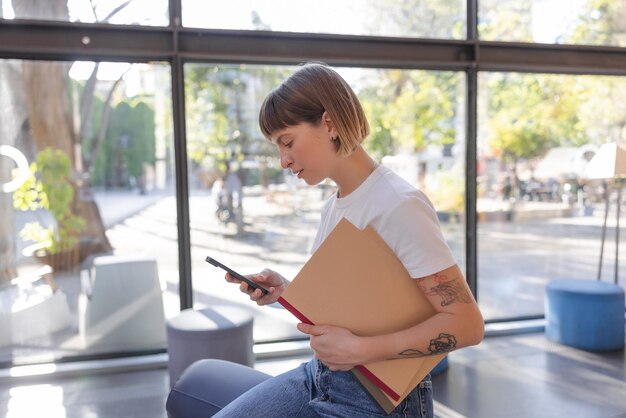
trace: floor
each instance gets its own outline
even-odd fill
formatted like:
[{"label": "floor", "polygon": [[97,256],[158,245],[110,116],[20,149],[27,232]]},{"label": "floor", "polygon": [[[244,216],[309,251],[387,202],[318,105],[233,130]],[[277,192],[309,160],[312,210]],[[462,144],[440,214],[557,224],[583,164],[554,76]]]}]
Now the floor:
[{"label": "floor", "polygon": [[[607,353],[594,353],[578,350],[549,342],[542,333],[526,333],[513,335],[488,337],[480,346],[464,349],[450,354],[448,370],[433,378],[436,416],[440,418],[484,417],[488,418],[545,417],[626,418],[626,356],[624,350]],[[0,417],[13,418],[166,418],[164,407],[169,387],[168,371],[164,368],[128,372],[39,380],[16,378],[0,382]],[[274,375],[299,363],[303,358],[292,358],[279,361],[259,361],[255,367]]]}]

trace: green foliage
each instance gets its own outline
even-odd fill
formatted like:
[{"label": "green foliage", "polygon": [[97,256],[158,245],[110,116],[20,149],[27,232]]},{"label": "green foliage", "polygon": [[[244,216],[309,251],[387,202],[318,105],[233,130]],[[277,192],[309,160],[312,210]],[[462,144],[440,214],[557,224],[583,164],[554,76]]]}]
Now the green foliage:
[{"label": "green foliage", "polygon": [[273,155],[274,151],[266,139],[261,136],[258,127],[258,115],[260,100],[250,100],[251,96],[261,98],[282,81],[291,71],[286,69],[274,68],[221,65],[212,66],[202,65],[191,65],[186,68],[187,151],[192,165],[217,168],[222,172],[226,170],[227,162],[232,160],[241,161],[246,158],[263,155]]},{"label": "green foliage", "polygon": [[119,102],[112,110],[109,126],[105,140],[102,145],[101,151],[97,156],[94,169],[93,178],[94,185],[116,187],[129,187],[131,177],[138,178],[144,174],[144,165],[154,165],[156,152],[155,145],[156,141],[155,132],[154,112],[150,106],[140,99]]},{"label": "green foliage", "polygon": [[585,5],[580,15],[580,24],[576,26],[567,40],[568,43],[573,43],[593,45],[601,45],[626,46],[626,10],[622,0],[588,0]]},{"label": "green foliage", "polygon": [[495,74],[488,80],[490,125],[489,132],[489,141],[491,148],[505,159],[515,161],[521,158],[533,158],[541,155],[552,147],[569,145],[578,146],[588,141],[586,131],[580,119],[579,106],[586,93],[576,79],[570,76],[560,76],[507,73],[505,74]]},{"label": "green foliage", "polygon": [[442,145],[455,143],[455,121],[458,75],[447,72],[389,70],[380,72],[380,80],[376,85],[363,89],[360,94],[364,109],[370,122],[372,133],[365,146],[376,155],[392,155],[400,149],[418,151],[431,144]]},{"label": "green foliage", "polygon": [[23,239],[33,241],[42,245],[48,253],[54,254],[66,249],[74,247],[77,243],[78,235],[85,227],[85,219],[72,213],[72,206],[74,198],[74,189],[71,183],[72,168],[69,157],[60,150],[55,150],[49,147],[38,153],[36,162],[30,164],[30,176],[13,195],[13,204],[15,209],[26,211],[35,211],[42,209],[50,211],[56,222],[56,226],[43,227],[40,222],[27,223],[19,234]]},{"label": "green foliage", "polygon": [[[466,35],[466,21],[464,3],[456,0],[433,0],[429,1],[419,0],[370,0],[366,2],[359,2],[359,7],[366,9],[365,15],[372,18],[370,23],[366,25],[366,33],[377,35],[382,34],[386,36],[463,39]],[[381,10],[384,10],[384,19],[380,18]]]},{"label": "green foliage", "polygon": [[532,14],[534,0],[481,0],[480,5],[480,20],[478,26],[479,37],[484,40],[495,41],[504,41],[533,42],[532,23]]}]

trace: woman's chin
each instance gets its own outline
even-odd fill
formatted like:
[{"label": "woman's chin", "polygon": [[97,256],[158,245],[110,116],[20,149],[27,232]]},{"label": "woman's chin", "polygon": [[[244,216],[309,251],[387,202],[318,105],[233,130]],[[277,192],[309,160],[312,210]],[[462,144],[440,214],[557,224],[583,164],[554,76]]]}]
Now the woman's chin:
[{"label": "woman's chin", "polygon": [[304,180],[306,184],[310,186],[314,186],[320,184],[324,179],[306,177],[302,177],[302,180]]}]

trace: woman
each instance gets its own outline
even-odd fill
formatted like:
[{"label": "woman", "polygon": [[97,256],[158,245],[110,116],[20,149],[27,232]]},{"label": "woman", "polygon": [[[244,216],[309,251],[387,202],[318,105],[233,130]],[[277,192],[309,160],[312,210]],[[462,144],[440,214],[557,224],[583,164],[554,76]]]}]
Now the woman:
[{"label": "woman", "polygon": [[[322,64],[312,63],[303,66],[268,95],[262,105],[259,120],[262,133],[278,147],[282,168],[290,170],[309,185],[315,185],[330,177],[337,185],[337,193],[330,197],[323,209],[321,222],[313,248],[314,252],[343,216],[362,230],[370,224],[393,250],[438,313],[423,323],[395,333],[371,337],[360,337],[343,328],[329,325],[298,324],[298,330],[311,336],[310,344],[316,358],[295,369],[266,381],[239,397],[220,412],[218,416],[291,417],[353,417],[385,415],[349,371],[356,365],[382,360],[439,354],[479,343],[484,334],[483,318],[460,270],[443,238],[434,208],[427,197],[387,168],[377,164],[360,145],[369,133],[369,125],[356,95],[346,82],[332,69]],[[267,269],[249,278],[270,290],[266,296],[227,274],[226,281],[240,284],[240,289],[259,305],[274,303],[291,283],[276,272]],[[427,376],[389,416],[432,417],[432,390]]]}]

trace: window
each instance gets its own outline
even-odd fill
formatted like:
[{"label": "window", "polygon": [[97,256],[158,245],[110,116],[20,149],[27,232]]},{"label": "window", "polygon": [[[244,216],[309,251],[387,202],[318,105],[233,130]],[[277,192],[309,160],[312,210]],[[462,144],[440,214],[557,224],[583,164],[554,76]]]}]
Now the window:
[{"label": "window", "polygon": [[134,0],[130,1],[118,0],[97,1],[81,0],[68,0],[66,4],[56,1],[52,1],[43,3],[35,0],[5,0],[1,2],[0,17],[7,19],[49,20],[53,21],[95,23],[103,23],[133,25],[162,26],[168,25],[169,20],[167,0]]},{"label": "window", "polygon": [[[622,139],[626,110],[621,99],[626,88],[626,80],[614,77],[505,73],[486,73],[481,75],[480,129],[478,145],[478,185],[479,303],[486,318],[491,319],[543,315],[545,286],[549,280],[563,277],[590,280],[596,278],[600,253],[601,233],[605,207],[604,182],[587,178],[585,168],[601,144]],[[615,208],[616,192],[611,195],[611,205],[604,261],[604,279],[611,275],[614,259]]]},{"label": "window", "polygon": [[168,64],[146,64],[1,60],[0,64],[1,104],[4,110],[0,117],[0,182],[2,189],[0,195],[2,243],[0,247],[0,316],[2,324],[0,338],[0,363],[26,362],[57,359],[70,355],[86,356],[105,353],[159,350],[165,347],[164,318],[178,312],[177,223],[173,182],[170,81]]},{"label": "window", "polygon": [[[606,191],[611,190],[603,277],[612,272],[617,194],[608,184],[584,178],[584,166],[603,142],[626,140],[624,98],[624,0],[583,1],[425,1],[235,1],[224,3],[191,0],[67,1],[1,0],[0,19],[0,214],[0,322],[0,362],[34,362],[49,358],[118,355],[130,348],[111,341],[87,347],[80,339],[85,317],[80,315],[84,273],[94,256],[112,252],[116,256],[156,257],[165,319],[181,308],[233,303],[256,311],[256,341],[272,341],[295,337],[292,319],[278,308],[258,309],[222,279],[223,273],[203,261],[210,254],[245,274],[268,266],[292,277],[306,261],[324,199],[333,189],[332,183],[308,188],[280,169],[274,147],[259,135],[256,118],[262,97],[302,62],[314,60],[329,62],[348,79],[364,103],[373,130],[365,145],[377,160],[390,166],[426,192],[435,205],[449,246],[476,292],[487,321],[542,316],[544,286],[550,279],[565,276],[583,280],[596,278]],[[49,300],[55,288],[62,292],[69,315],[38,335],[21,335],[5,321],[8,307],[21,312],[37,300]],[[67,159],[72,176],[57,175],[70,210],[63,219],[41,200],[29,165],[59,160],[54,170],[65,170]],[[38,260],[35,249],[50,240],[46,227],[60,226],[79,236],[80,249],[60,258],[67,268],[52,269],[51,275],[39,270],[53,260]],[[230,175],[231,186],[242,186],[229,211],[219,206],[220,178]],[[129,349],[134,353],[166,349],[162,342]],[[52,315],[35,313],[24,316],[42,326]],[[130,292],[130,281],[124,289],[111,292],[110,303]],[[51,143],[62,151],[45,151]]]},{"label": "window", "polygon": [[[443,2],[433,0],[425,1],[413,0],[409,1],[389,0],[380,1],[368,0],[299,0],[295,1],[283,0],[265,0],[259,1],[239,0],[216,4],[212,7],[208,6],[208,2],[201,0],[183,0],[182,4],[183,24],[188,27],[298,32],[405,37],[444,38],[460,39],[465,37],[465,26],[466,15],[464,2],[458,0]],[[381,16],[380,9],[385,9],[385,14]]]},{"label": "window", "polygon": [[[231,284],[223,280],[224,273],[203,261],[209,255],[246,275],[270,267],[291,280],[308,259],[324,202],[334,191],[334,185],[327,182],[312,188],[286,170],[281,170],[275,146],[263,138],[258,128],[258,114],[261,102],[267,93],[293,71],[295,67],[190,64],[185,67],[188,146],[190,173],[190,200],[194,302],[196,308],[221,304],[236,304],[255,311],[255,337],[258,342],[301,337],[294,326],[296,319],[280,307],[257,308]],[[336,68],[359,95],[373,131],[364,145],[379,162],[389,166],[410,182],[427,193],[437,209],[449,244],[461,266],[464,258],[463,235],[464,209],[464,111],[463,79],[458,73],[448,72]]]},{"label": "window", "polygon": [[581,0],[526,0],[522,1],[512,0],[484,0],[479,2],[479,28],[480,38],[486,40],[570,44],[618,46],[626,47],[626,2],[622,0],[585,1]]}]

